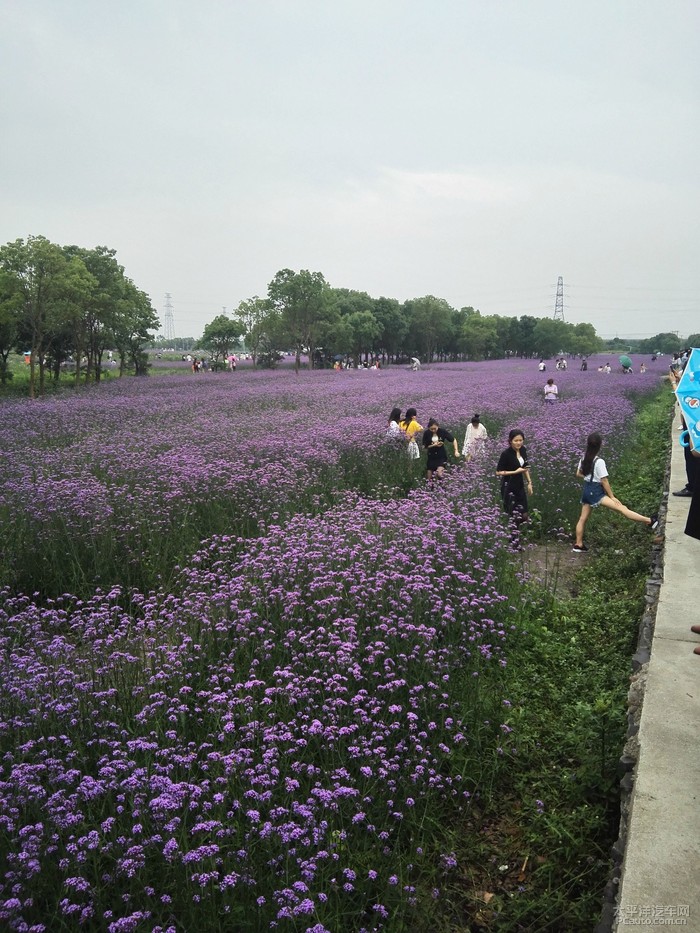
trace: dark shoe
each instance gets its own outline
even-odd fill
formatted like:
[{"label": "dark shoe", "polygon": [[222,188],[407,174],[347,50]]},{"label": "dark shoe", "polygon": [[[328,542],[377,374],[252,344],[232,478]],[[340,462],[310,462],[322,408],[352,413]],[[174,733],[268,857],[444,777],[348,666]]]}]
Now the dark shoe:
[{"label": "dark shoe", "polygon": [[572,548],[572,552],[579,553],[585,552],[588,551],[588,547],[585,544],[580,546],[575,544]]},{"label": "dark shoe", "polygon": [[692,632],[697,635],[700,635],[700,625],[691,625],[690,628],[691,632]]},{"label": "dark shoe", "polygon": [[653,514],[651,517],[650,529],[652,532],[656,532],[659,526],[659,518],[657,514]]},{"label": "dark shoe", "polygon": [[673,492],[672,495],[678,497],[693,497],[693,492],[686,487],[686,488],[676,492]]}]

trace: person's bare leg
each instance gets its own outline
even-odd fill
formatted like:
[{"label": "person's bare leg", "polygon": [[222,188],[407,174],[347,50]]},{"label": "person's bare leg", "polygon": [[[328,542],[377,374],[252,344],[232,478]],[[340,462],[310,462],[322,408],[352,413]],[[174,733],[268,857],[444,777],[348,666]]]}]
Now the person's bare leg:
[{"label": "person's bare leg", "polygon": [[609,496],[605,496],[600,500],[600,504],[617,512],[634,521],[641,522],[647,524],[651,524],[651,518],[644,516],[639,513],[633,511],[628,508],[618,500],[612,500]]},{"label": "person's bare leg", "polygon": [[583,539],[585,527],[588,519],[592,511],[592,506],[583,503],[580,517],[576,525],[575,534],[576,539],[575,544],[579,547],[583,547]]}]

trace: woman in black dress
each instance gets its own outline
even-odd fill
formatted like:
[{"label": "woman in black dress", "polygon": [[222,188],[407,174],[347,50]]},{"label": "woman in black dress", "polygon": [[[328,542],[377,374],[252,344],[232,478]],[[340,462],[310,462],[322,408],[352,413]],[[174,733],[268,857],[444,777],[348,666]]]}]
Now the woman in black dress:
[{"label": "woman in black dress", "polygon": [[496,475],[501,477],[501,493],[506,513],[513,518],[517,526],[528,520],[528,494],[532,494],[533,489],[529,469],[527,453],[524,447],[524,435],[521,429],[512,429],[509,434],[509,447],[501,453],[496,470]]},{"label": "woman in black dress", "polygon": [[428,423],[428,428],[423,435],[423,446],[427,451],[427,459],[426,474],[428,482],[432,482],[434,476],[441,480],[444,473],[444,467],[449,463],[445,447],[445,442],[452,443],[455,459],[459,458],[459,451],[456,439],[449,431],[440,427],[436,419],[432,417]]}]

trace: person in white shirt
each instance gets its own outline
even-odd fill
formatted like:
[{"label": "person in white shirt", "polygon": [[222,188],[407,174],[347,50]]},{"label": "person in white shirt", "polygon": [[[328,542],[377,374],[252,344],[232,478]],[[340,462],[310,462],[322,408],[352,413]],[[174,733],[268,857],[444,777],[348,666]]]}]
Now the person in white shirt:
[{"label": "person in white shirt", "polygon": [[553,378],[549,378],[544,388],[544,396],[545,402],[551,403],[558,401],[558,387],[554,382]]},{"label": "person in white shirt", "polygon": [[483,454],[485,445],[488,435],[486,428],[480,421],[480,416],[477,412],[472,418],[467,428],[463,445],[462,452],[463,457],[468,461],[474,457]]},{"label": "person in white shirt", "polygon": [[586,450],[578,465],[576,476],[585,480],[581,500],[581,514],[575,529],[575,543],[572,550],[579,553],[589,550],[583,541],[585,527],[593,509],[600,505],[604,506],[620,513],[625,517],[634,521],[647,524],[654,533],[659,525],[658,514],[647,517],[629,509],[613,494],[608,477],[608,471],[604,460],[598,455],[602,445],[602,436],[595,431],[588,436]]}]

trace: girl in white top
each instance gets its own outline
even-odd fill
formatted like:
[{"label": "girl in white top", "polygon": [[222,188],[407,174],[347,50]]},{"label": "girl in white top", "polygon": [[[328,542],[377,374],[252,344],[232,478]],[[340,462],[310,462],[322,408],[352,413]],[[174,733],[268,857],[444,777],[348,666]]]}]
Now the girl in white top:
[{"label": "girl in white top", "polygon": [[558,399],[558,388],[551,377],[549,378],[544,388],[544,398],[546,402],[556,402]]},{"label": "girl in white top", "polygon": [[387,432],[387,437],[392,438],[401,438],[403,434],[400,426],[401,416],[401,409],[396,407],[393,408],[389,417]]},{"label": "girl in white top", "polygon": [[579,462],[576,475],[585,480],[581,499],[582,509],[575,533],[576,540],[573,548],[573,552],[583,552],[588,550],[583,540],[586,523],[593,509],[599,505],[615,510],[631,520],[647,524],[653,532],[657,530],[659,523],[657,515],[646,517],[627,508],[613,493],[608,478],[608,472],[604,460],[598,456],[602,443],[601,435],[595,432],[588,436],[586,452]]},{"label": "girl in white top", "polygon": [[472,418],[467,428],[463,445],[462,454],[466,460],[470,460],[475,456],[483,454],[486,440],[488,436],[486,428],[480,421],[480,414],[475,414]]}]

